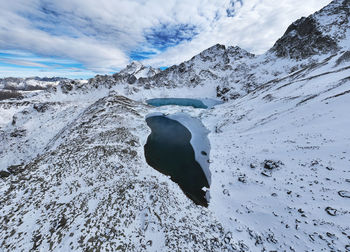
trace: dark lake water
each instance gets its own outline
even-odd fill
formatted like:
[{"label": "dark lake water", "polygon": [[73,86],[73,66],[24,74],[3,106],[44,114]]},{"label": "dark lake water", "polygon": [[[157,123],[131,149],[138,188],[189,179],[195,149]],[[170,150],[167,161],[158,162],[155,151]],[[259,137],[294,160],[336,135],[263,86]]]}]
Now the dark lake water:
[{"label": "dark lake water", "polygon": [[191,137],[190,131],[180,123],[164,116],[153,116],[147,118],[146,121],[152,132],[149,136],[146,144],[144,147],[146,160],[149,165],[160,172],[171,177],[172,180],[177,183],[186,195],[198,205],[207,206],[208,203],[205,197],[205,192],[201,189],[204,187],[209,188],[209,185],[205,175],[200,165],[195,159],[194,149],[190,143]]}]

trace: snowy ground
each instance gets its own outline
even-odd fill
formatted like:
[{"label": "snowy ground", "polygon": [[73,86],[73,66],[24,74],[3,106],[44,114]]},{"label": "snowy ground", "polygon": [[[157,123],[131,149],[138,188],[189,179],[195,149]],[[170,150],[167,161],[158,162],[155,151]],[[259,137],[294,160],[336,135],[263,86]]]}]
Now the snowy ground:
[{"label": "snowy ground", "polygon": [[[250,240],[249,246],[279,250],[288,248],[297,251],[312,250],[344,250],[350,243],[349,238],[350,232],[348,220],[350,216],[350,154],[350,118],[347,114],[350,103],[349,91],[350,87],[350,69],[337,73],[330,74],[291,83],[287,80],[249,95],[235,102],[219,106],[213,112],[202,116],[204,123],[212,132],[209,136],[212,147],[211,158],[213,162],[210,167],[212,173],[211,202],[209,207],[226,227],[234,230],[234,236],[245,241]],[[264,168],[267,159],[274,161],[280,166],[272,169]],[[344,198],[344,191],[348,196]]]}]

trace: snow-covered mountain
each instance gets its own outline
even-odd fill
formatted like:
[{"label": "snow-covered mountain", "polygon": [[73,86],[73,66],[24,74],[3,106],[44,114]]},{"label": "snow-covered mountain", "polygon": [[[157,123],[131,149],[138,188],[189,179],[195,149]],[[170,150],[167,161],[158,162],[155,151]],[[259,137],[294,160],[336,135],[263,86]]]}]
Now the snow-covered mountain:
[{"label": "snow-covered mountain", "polygon": [[[152,77],[156,74],[160,72],[161,70],[157,68],[158,69],[148,66],[150,67],[146,67],[144,66],[139,62],[135,62],[135,61],[130,64],[131,65],[125,66],[127,67],[123,69],[118,73],[121,75],[133,75],[136,79],[143,78],[148,78]],[[129,83],[132,84],[134,83]]]},{"label": "snow-covered mountain", "polygon": [[56,77],[50,78],[41,78],[37,77],[23,78],[17,78],[9,77],[7,78],[0,78],[0,89],[15,90],[23,90],[28,91],[39,90],[43,90],[56,85],[61,81],[64,80],[68,80],[65,78]]},{"label": "snow-covered mountain", "polygon": [[[183,63],[161,71],[133,63],[120,72],[111,76],[97,76],[86,82],[61,80],[59,84],[44,91],[22,94],[22,99],[0,100],[0,248],[5,251],[37,250],[46,251],[92,250],[155,251],[350,251],[350,139],[348,110],[350,103],[350,0],[335,0],[318,12],[294,22],[269,51],[262,55],[254,55],[238,47],[215,45]],[[211,174],[210,199],[208,208],[196,205],[185,196],[177,184],[147,165],[143,149],[150,131],[145,121],[147,115],[154,112],[171,113],[182,111],[200,119],[208,130],[211,147],[209,170]],[[157,108],[146,105],[144,100],[157,97],[220,98],[226,102],[208,110],[170,106]]]},{"label": "snow-covered mountain", "polygon": [[[210,90],[210,95],[214,89],[218,96],[224,100],[235,99],[248,93],[265,83],[279,79],[299,71],[312,70],[316,65],[330,57],[349,51],[349,13],[347,1],[333,1],[328,6],[308,17],[304,17],[291,24],[285,33],[268,52],[262,55],[254,55],[238,47],[226,46],[217,44],[181,64],[172,66],[160,72],[154,71],[148,76],[137,77],[134,75],[142,69],[141,73],[150,71],[139,63],[134,62],[124,70],[112,76],[98,76],[90,80],[89,85],[84,86],[97,88],[118,86],[118,90],[128,95],[132,93],[160,87],[173,88],[205,86]],[[119,87],[124,85],[124,91]],[[124,84],[132,84],[132,86]]]}]

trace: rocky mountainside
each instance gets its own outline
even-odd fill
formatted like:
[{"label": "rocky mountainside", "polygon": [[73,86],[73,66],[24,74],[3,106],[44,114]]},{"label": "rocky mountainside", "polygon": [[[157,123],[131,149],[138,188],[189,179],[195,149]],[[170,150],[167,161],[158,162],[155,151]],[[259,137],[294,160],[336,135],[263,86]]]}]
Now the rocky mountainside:
[{"label": "rocky mountainside", "polygon": [[349,46],[345,43],[348,37],[348,31],[350,26],[349,19],[349,1],[334,1],[328,6],[316,13],[308,17],[304,17],[296,21],[290,25],[285,33],[275,44],[270,51],[274,53],[279,57],[286,57],[294,59],[304,59],[316,55],[330,53],[336,53],[340,48]]},{"label": "rocky mountainside", "polygon": [[[120,72],[110,76],[97,76],[87,82],[64,80],[49,89],[38,92],[23,92],[21,99],[5,99],[0,102],[0,249],[6,251],[96,251],[100,250],[145,251],[350,251],[350,226],[348,222],[350,214],[350,141],[348,108],[350,104],[350,5],[348,0],[335,0],[318,12],[293,23],[269,51],[262,55],[254,55],[240,48],[215,45],[183,63],[159,72],[135,62]],[[143,148],[150,131],[144,118],[149,114],[156,112],[172,114],[180,110],[201,120],[208,130],[211,147],[209,168],[211,175],[209,208],[196,205],[184,195],[177,184],[147,165]],[[145,104],[145,99],[157,97],[221,98],[225,103],[206,110],[173,106],[155,108]]]}]

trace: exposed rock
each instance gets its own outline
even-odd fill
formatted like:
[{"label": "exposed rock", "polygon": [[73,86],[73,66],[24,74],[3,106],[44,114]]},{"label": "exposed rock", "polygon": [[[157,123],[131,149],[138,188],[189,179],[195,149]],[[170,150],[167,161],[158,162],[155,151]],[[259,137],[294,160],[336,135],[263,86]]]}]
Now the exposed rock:
[{"label": "exposed rock", "polygon": [[3,100],[11,99],[13,98],[20,99],[24,97],[18,92],[14,90],[13,91],[3,90],[5,91],[1,90],[0,91],[0,101]]},{"label": "exposed rock", "polygon": [[5,178],[10,176],[12,174],[6,171],[0,171],[0,178]]},{"label": "exposed rock", "polygon": [[60,86],[63,93],[66,94],[73,90],[73,86],[71,82],[72,81],[62,81],[59,83],[59,87]]},{"label": "exposed rock", "polygon": [[267,177],[272,177],[272,175],[271,171],[262,171],[261,174]]},{"label": "exposed rock", "polygon": [[336,66],[337,66],[346,62],[349,62],[350,60],[350,51],[347,51],[345,52],[338,58],[336,62]]},{"label": "exposed rock", "polygon": [[271,50],[273,52],[279,57],[288,57],[294,59],[304,59],[311,56],[322,53],[334,52],[337,48],[338,50],[337,43],[329,36],[324,34],[318,29],[318,25],[316,20],[311,16],[306,18],[304,17],[298,20],[288,27],[287,31],[285,33],[274,45]]},{"label": "exposed rock", "polygon": [[40,113],[41,113],[45,112],[48,108],[49,107],[48,103],[42,103],[38,104],[34,104],[33,107],[34,109]]},{"label": "exposed rock", "polygon": [[230,90],[229,88],[225,87],[217,86],[216,91],[216,95],[217,97],[222,99],[222,100],[226,101],[229,99],[226,96],[226,95]]},{"label": "exposed rock", "polygon": [[344,198],[350,198],[350,192],[348,191],[343,190],[338,192],[339,196],[343,197]]},{"label": "exposed rock", "polygon": [[14,131],[10,133],[10,136],[13,137],[24,137],[26,134],[26,130],[24,129],[15,129]]},{"label": "exposed rock", "polygon": [[160,69],[156,69],[152,67],[148,67],[144,66],[139,62],[138,62],[135,61],[130,64],[126,66],[127,67],[123,69],[118,73],[116,74],[115,78],[120,78],[116,76],[118,75],[121,76],[130,76],[129,78],[132,76],[133,76],[137,79],[142,78],[150,78],[154,76],[156,74],[160,72]]},{"label": "exposed rock", "polygon": [[328,214],[332,216],[336,216],[337,214],[337,209],[335,209],[331,207],[326,207],[325,210]]},{"label": "exposed rock", "polygon": [[240,176],[239,174],[238,181],[242,183],[246,183],[247,182],[247,178],[245,174],[241,174]]},{"label": "exposed rock", "polygon": [[263,97],[263,99],[269,102],[273,101],[275,99],[271,94],[267,94],[267,95]]},{"label": "exposed rock", "polygon": [[24,171],[24,169],[23,165],[12,165],[8,167],[7,170],[12,174],[16,175]]},{"label": "exposed rock", "polygon": [[130,84],[134,84],[137,80],[137,79],[134,75],[130,75],[127,80],[128,83]]},{"label": "exposed rock", "polygon": [[279,161],[269,160],[264,160],[263,164],[265,169],[272,170],[278,168],[283,165],[283,162],[282,162],[278,160]]}]

